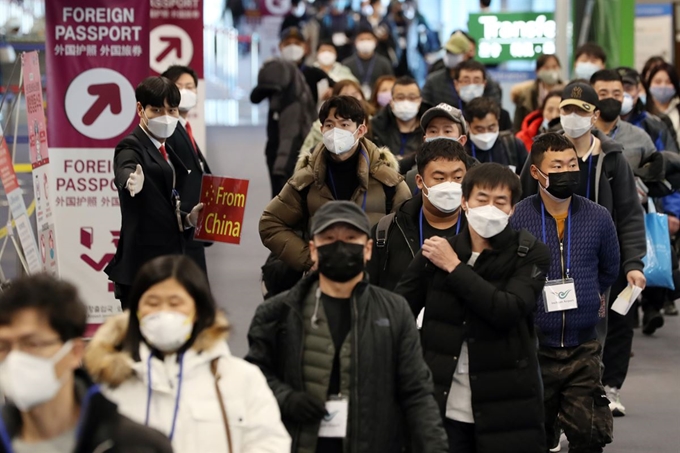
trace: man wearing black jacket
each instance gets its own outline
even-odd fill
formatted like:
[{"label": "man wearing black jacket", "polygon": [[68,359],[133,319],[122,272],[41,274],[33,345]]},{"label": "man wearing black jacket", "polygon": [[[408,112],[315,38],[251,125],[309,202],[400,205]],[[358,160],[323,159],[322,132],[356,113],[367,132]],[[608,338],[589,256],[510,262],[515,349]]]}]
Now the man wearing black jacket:
[{"label": "man wearing black jacket", "polygon": [[550,251],[527,231],[517,232],[507,224],[520,197],[520,183],[514,172],[496,163],[486,163],[474,167],[467,172],[462,184],[462,203],[469,227],[452,238],[434,237],[427,239],[407,270],[395,291],[406,298],[414,316],[424,309],[421,337],[425,359],[433,373],[435,394],[448,436],[450,453],[506,453],[511,452],[546,453],[542,391],[537,356],[537,342],[532,317],[550,265]]},{"label": "man wearing black jacket", "polygon": [[[368,218],[354,202],[332,201],[322,206],[312,218],[310,252],[318,270],[307,275],[289,291],[278,295],[259,306],[248,333],[250,349],[246,359],[260,367],[279,403],[282,418],[293,440],[291,453],[341,453],[346,450],[355,453],[400,453],[405,445],[405,437],[409,438],[414,452],[443,453],[447,451],[445,435],[432,393],[432,377],[424,361],[415,324],[404,299],[368,283],[363,270],[371,255],[372,243]],[[337,423],[341,427],[331,438],[327,430],[330,423]]]},{"label": "man wearing black jacket", "polygon": [[462,145],[455,140],[441,137],[424,143],[417,154],[417,168],[416,183],[421,194],[403,203],[396,213],[385,216],[373,229],[372,235],[374,245],[372,258],[367,267],[371,283],[389,290],[394,289],[424,240],[434,236],[449,237],[457,234],[468,227],[461,209],[462,182],[470,161]]},{"label": "man wearing black jacket", "polygon": [[[197,94],[198,78],[194,70],[185,66],[171,66],[162,75],[176,84],[180,91],[181,97],[179,108],[179,124],[172,136],[167,139],[166,144],[173,149],[177,157],[188,171],[182,187],[178,188],[183,210],[188,211],[200,201],[200,193],[203,174],[211,174],[209,166],[196,141],[190,124],[187,118],[189,111],[197,105]],[[195,261],[207,275],[207,269],[205,255],[205,242],[194,241],[193,237],[185,244],[185,253]]]}]

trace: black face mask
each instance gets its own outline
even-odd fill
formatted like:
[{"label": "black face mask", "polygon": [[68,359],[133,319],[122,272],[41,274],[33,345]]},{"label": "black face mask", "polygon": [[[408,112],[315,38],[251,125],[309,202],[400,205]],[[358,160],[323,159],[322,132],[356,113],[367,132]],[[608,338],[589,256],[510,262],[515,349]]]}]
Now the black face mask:
[{"label": "black face mask", "polygon": [[579,186],[580,180],[580,171],[575,171],[552,173],[548,173],[548,186],[546,190],[549,194],[558,199],[564,200],[572,196]]},{"label": "black face mask", "polygon": [[364,244],[358,244],[348,243],[341,241],[337,241],[330,244],[317,247],[319,264],[318,268],[320,274],[333,281],[343,283],[352,279],[361,273],[365,269],[364,256]]},{"label": "black face mask", "polygon": [[617,100],[613,98],[607,98],[599,101],[600,115],[602,119],[606,122],[611,122],[615,120],[620,115],[622,106],[622,102]]}]

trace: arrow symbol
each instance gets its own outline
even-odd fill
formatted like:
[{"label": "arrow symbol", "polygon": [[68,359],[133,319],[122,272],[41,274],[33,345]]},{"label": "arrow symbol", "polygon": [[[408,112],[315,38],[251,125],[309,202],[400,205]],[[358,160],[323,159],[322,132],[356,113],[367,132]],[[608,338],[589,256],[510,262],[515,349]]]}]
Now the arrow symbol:
[{"label": "arrow symbol", "polygon": [[168,37],[160,37],[160,41],[167,43],[165,50],[159,54],[155,61],[160,62],[164,60],[164,58],[168,56],[172,50],[175,50],[177,59],[182,58],[182,41],[180,37],[170,36]]},{"label": "arrow symbol", "polygon": [[111,112],[116,115],[121,113],[122,109],[122,105],[119,85],[115,83],[106,83],[104,84],[91,85],[88,89],[88,94],[99,97],[97,99],[83,117],[83,124],[89,126],[93,124],[107,107],[110,107]]}]

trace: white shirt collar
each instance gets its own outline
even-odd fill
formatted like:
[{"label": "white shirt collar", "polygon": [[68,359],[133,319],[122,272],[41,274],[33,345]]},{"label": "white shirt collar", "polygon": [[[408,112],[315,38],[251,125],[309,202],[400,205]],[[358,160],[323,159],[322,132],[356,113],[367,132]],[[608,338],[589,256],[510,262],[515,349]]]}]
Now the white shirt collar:
[{"label": "white shirt collar", "polygon": [[180,115],[179,117],[179,121],[183,128],[184,127],[186,130],[186,125],[188,121],[188,120]]},{"label": "white shirt collar", "polygon": [[140,126],[140,127],[149,138],[157,149],[161,149],[160,148],[162,145],[162,143],[160,142],[151,135],[149,134],[145,128]]}]

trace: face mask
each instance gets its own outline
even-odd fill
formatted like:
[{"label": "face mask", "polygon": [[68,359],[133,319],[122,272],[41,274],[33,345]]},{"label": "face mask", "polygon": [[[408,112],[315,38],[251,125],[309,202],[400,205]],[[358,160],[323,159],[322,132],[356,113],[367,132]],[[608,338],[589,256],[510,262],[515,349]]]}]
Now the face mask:
[{"label": "face mask", "polygon": [[482,237],[487,239],[495,236],[502,232],[507,227],[509,219],[509,215],[492,205],[486,205],[475,208],[468,208],[466,215],[467,221],[473,230]]},{"label": "face mask", "polygon": [[559,71],[555,70],[540,70],[537,75],[538,79],[547,85],[554,85],[558,83],[560,75]]},{"label": "face mask", "polygon": [[444,213],[451,213],[458,209],[461,203],[462,189],[461,184],[454,182],[444,182],[428,188],[423,181],[423,185],[428,192],[427,195],[423,192],[435,208]]},{"label": "face mask", "polygon": [[617,100],[613,98],[608,98],[599,101],[600,113],[601,118],[606,122],[612,122],[616,120],[620,114],[622,106],[622,102]]},{"label": "face mask", "polygon": [[352,279],[361,273],[365,269],[364,256],[364,245],[358,244],[347,243],[343,241],[337,241],[330,244],[317,247],[319,264],[318,265],[319,273],[332,281],[343,283]]},{"label": "face mask", "polygon": [[470,134],[470,138],[474,145],[478,148],[485,151],[491,149],[494,145],[499,135],[499,131],[494,132],[490,132],[481,134]]},{"label": "face mask", "polygon": [[376,47],[376,42],[373,40],[361,40],[356,42],[356,48],[359,53],[365,55],[372,54],[374,51]]},{"label": "face mask", "polygon": [[455,137],[441,136],[436,136],[432,137],[427,137],[425,138],[425,142],[431,142],[435,140],[442,139],[449,140],[457,142],[459,141],[460,137],[456,138]]},{"label": "face mask", "polygon": [[181,96],[181,100],[179,106],[179,110],[183,112],[187,112],[197,105],[197,95],[194,91],[186,89],[180,90]]},{"label": "face mask", "polygon": [[483,96],[485,86],[482,84],[472,84],[461,87],[459,95],[463,102],[469,102],[473,99]]},{"label": "face mask", "polygon": [[414,118],[415,118],[418,113],[421,104],[417,102],[405,101],[394,102],[394,107],[391,109],[396,117],[403,121],[409,121]]},{"label": "face mask", "polygon": [[384,107],[390,103],[392,99],[392,95],[390,91],[382,91],[384,92],[379,92],[377,95],[377,100],[378,104],[382,107]]},{"label": "face mask", "polygon": [[669,103],[672,98],[676,95],[676,89],[672,86],[652,86],[649,90],[654,99],[661,103],[661,104],[665,104]]},{"label": "face mask", "polygon": [[332,52],[328,51],[324,51],[317,54],[317,59],[319,63],[323,66],[331,66],[336,62],[337,58],[336,54]]},{"label": "face mask", "polygon": [[301,1],[297,6],[292,12],[295,17],[301,17],[305,14],[306,10],[306,5],[304,1]]},{"label": "face mask", "polygon": [[588,82],[594,73],[601,69],[599,65],[589,62],[580,62],[576,64],[574,71],[575,77],[577,79],[584,79]]},{"label": "face mask", "polygon": [[362,14],[367,17],[368,17],[372,15],[374,11],[372,6],[370,5],[366,5],[362,7]]},{"label": "face mask", "polygon": [[354,135],[358,130],[353,133],[340,128],[333,128],[323,134],[323,143],[328,151],[338,155],[342,154],[349,151],[354,146],[358,140],[354,140]]},{"label": "face mask", "polygon": [[581,116],[575,113],[572,113],[567,115],[560,115],[560,122],[567,136],[573,138],[578,138],[589,132],[592,129],[591,116]]},{"label": "face mask", "polygon": [[144,316],[140,321],[140,330],[142,335],[150,346],[163,352],[172,352],[176,351],[187,342],[191,335],[193,327],[193,321],[189,316],[175,311],[161,311]]},{"label": "face mask", "polygon": [[639,95],[639,99],[642,103],[644,105],[648,104],[647,103],[647,98],[646,93],[640,93]]},{"label": "face mask", "polygon": [[454,68],[464,60],[464,54],[453,54],[449,52],[444,53],[443,61],[445,66],[450,69]]},{"label": "face mask", "polygon": [[546,132],[549,128],[549,123],[550,121],[546,118],[544,118],[542,122],[541,129],[546,130]]},{"label": "face mask", "polygon": [[178,122],[178,118],[168,115],[163,116],[149,119],[144,112],[145,119],[147,120],[147,127],[149,131],[156,137],[162,139],[166,139],[170,137],[174,132],[176,128]]},{"label": "face mask", "polygon": [[304,48],[301,46],[296,44],[292,44],[285,47],[281,50],[281,55],[285,60],[293,62],[297,62],[301,60],[304,56]]},{"label": "face mask", "polygon": [[622,104],[621,111],[621,115],[625,115],[629,114],[632,110],[634,106],[634,102],[633,98],[630,94],[626,93],[624,93],[624,98]]},{"label": "face mask", "polygon": [[547,175],[543,174],[537,167],[538,172],[546,179],[546,186],[544,187],[540,184],[538,186],[556,201],[563,201],[571,197],[578,188],[580,180],[580,171],[552,172]]},{"label": "face mask", "polygon": [[37,406],[53,399],[59,391],[64,383],[64,378],[68,373],[61,379],[56,376],[55,365],[71,351],[73,342],[67,341],[56,354],[49,358],[39,357],[19,351],[11,351],[0,365],[0,387],[5,395],[14,403],[19,410],[25,412]]}]

